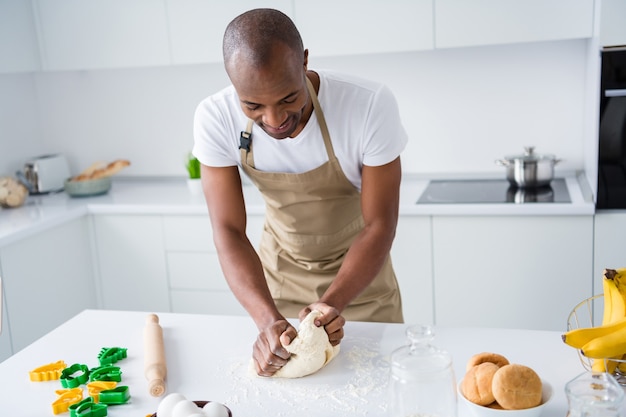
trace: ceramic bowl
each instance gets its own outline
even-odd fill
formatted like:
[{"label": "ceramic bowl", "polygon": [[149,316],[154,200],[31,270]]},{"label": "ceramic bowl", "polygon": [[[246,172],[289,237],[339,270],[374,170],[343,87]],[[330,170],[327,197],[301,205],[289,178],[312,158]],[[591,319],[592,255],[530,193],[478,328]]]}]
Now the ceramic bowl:
[{"label": "ceramic bowl", "polygon": [[553,398],[553,390],[551,385],[546,381],[542,379],[542,401],[540,405],[531,408],[519,410],[507,410],[478,405],[467,400],[461,392],[461,383],[458,384],[458,393],[459,401],[465,404],[466,408],[470,411],[471,415],[475,417],[539,417],[542,413],[545,407]]},{"label": "ceramic bowl", "polygon": [[65,193],[73,197],[82,197],[95,196],[105,194],[111,189],[111,177],[104,177],[99,179],[78,181],[71,181],[71,179],[67,179],[64,184]]},{"label": "ceramic bowl", "polygon": [[[200,408],[204,407],[209,401],[192,401]],[[226,408],[229,417],[232,417],[232,413],[230,409],[223,404],[222,405]],[[158,417],[158,415],[156,412],[149,416],[146,417]]]}]

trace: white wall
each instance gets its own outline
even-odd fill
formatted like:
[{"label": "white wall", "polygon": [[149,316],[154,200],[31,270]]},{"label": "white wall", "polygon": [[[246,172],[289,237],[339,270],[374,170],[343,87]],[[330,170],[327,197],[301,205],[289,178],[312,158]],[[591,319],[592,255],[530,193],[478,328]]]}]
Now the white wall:
[{"label": "white wall", "polygon": [[[505,155],[520,153],[525,145],[535,145],[538,152],[555,154],[564,161],[556,167],[563,170],[583,169],[584,130],[587,58],[587,40],[563,41],[416,52],[316,59],[314,51],[310,55],[310,69],[325,68],[351,72],[387,83],[396,94],[410,141],[402,162],[406,173],[505,173],[493,161]],[[133,164],[123,176],[184,176],[183,158],[192,145],[192,118],[195,107],[202,98],[226,85],[228,81],[221,64],[91,71],[46,72],[29,75],[1,75],[0,83],[0,175],[18,170],[25,158],[46,152],[57,151],[67,155],[74,173],[96,161],[127,157]]]}]

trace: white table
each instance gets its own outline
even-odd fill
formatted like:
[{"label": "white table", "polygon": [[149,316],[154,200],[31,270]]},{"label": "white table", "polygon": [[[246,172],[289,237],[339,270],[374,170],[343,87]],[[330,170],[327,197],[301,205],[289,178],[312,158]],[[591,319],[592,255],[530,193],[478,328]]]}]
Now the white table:
[{"label": "white table", "polygon": [[[347,322],[341,353],[333,362],[316,374],[304,378],[289,380],[250,376],[248,367],[257,329],[248,317],[214,316],[158,313],[163,328],[168,370],[167,393],[178,392],[193,400],[211,400],[227,404],[235,417],[286,416],[386,416],[388,365],[389,353],[406,342],[404,334],[407,325]],[[0,416],[31,417],[53,416],[51,404],[56,398],[55,390],[61,388],[60,381],[30,382],[28,372],[36,367],[63,359],[69,366],[75,363],[97,366],[97,355],[102,347],[124,347],[128,349],[128,357],[115,364],[122,369],[122,384],[130,387],[131,403],[109,407],[108,416],[145,416],[155,411],[161,399],[149,396],[143,373],[143,328],[147,312],[131,312],[86,310],[0,364]],[[457,380],[463,376],[466,361],[472,354],[484,351],[498,352],[508,357],[510,361],[530,366],[554,386],[555,397],[542,416],[566,416],[567,404],[563,389],[565,383],[584,371],[575,350],[562,343],[559,332],[496,329],[452,328],[436,328],[436,345],[449,351],[454,358]],[[459,404],[459,417],[468,416],[467,410]]]}]

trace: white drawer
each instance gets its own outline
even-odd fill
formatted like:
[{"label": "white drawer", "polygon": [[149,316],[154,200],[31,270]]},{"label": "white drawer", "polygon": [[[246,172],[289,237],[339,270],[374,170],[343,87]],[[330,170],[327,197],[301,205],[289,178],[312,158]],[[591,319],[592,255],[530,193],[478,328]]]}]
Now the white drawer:
[{"label": "white drawer", "polygon": [[212,230],[208,214],[204,215],[168,216],[163,216],[163,230],[166,250],[191,251],[215,251],[213,243]]},{"label": "white drawer", "polygon": [[170,289],[192,289],[229,291],[229,289],[220,267],[217,255],[216,253],[202,252],[167,252],[167,265]]}]

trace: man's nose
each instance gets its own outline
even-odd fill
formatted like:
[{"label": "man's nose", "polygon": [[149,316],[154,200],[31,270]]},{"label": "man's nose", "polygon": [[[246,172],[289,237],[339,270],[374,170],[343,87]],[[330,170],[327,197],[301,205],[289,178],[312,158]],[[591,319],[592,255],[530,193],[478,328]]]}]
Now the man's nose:
[{"label": "man's nose", "polygon": [[278,107],[267,107],[265,112],[263,116],[263,123],[271,127],[276,128],[280,127],[286,120],[287,116],[285,111]]}]

